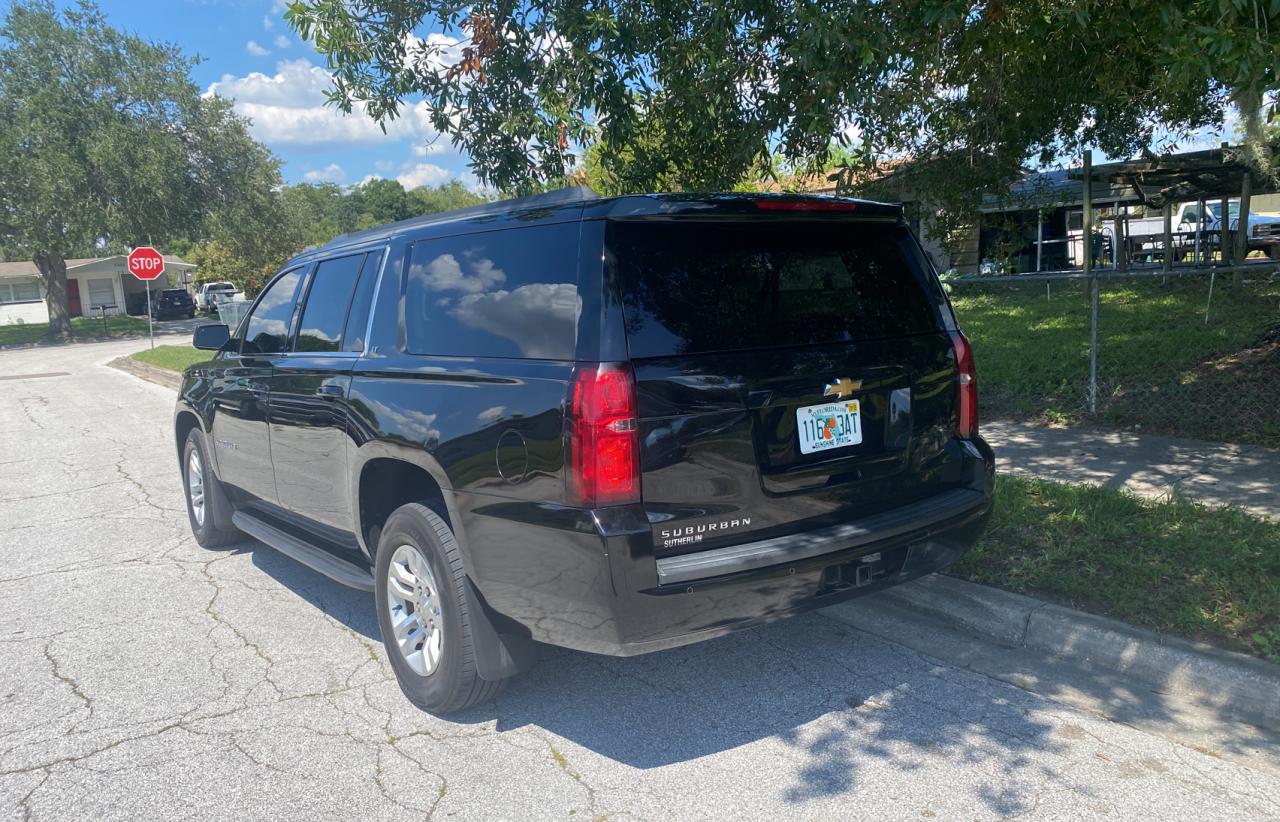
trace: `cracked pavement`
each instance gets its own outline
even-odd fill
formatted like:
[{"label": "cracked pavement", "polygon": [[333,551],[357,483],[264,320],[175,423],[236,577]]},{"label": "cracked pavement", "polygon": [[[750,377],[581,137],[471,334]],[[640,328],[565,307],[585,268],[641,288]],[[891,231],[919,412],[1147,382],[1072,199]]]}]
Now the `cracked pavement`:
[{"label": "cracked pavement", "polygon": [[68,376],[0,380],[0,819],[582,819],[1083,818],[1248,819],[1280,817],[1280,775],[1115,722],[948,664],[816,613],[692,647],[629,660],[554,650],[492,703],[446,721],[415,710],[395,687],[378,635],[371,595],[346,589],[249,539],[222,551],[204,551],[190,538],[170,429],[174,393],[105,366],[107,361],[147,344],[135,341],[0,352],[0,377],[66,371]]}]

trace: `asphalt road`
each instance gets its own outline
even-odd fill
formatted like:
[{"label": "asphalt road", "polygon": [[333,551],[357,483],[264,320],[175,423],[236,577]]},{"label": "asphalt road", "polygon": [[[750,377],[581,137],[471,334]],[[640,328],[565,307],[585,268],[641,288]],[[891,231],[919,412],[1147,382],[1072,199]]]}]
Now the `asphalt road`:
[{"label": "asphalt road", "polygon": [[147,343],[135,341],[0,352],[0,818],[67,819],[493,819],[981,819],[1016,815],[1036,819],[1255,819],[1280,817],[1280,778],[946,664],[818,614],[688,648],[626,660],[555,651],[493,703],[448,722],[417,711],[401,698],[379,642],[371,596],[343,588],[252,541],[217,552],[202,551],[189,535],[169,426],[174,394],[104,366],[108,360]]}]

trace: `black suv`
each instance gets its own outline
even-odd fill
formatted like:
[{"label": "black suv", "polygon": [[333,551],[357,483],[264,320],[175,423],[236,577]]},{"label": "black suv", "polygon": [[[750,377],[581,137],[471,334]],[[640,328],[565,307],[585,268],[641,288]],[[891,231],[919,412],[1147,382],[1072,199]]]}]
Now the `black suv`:
[{"label": "black suv", "polygon": [[546,643],[595,653],[629,655],[670,648],[839,601],[944,568],[971,546],[991,513],[994,455],[979,434],[973,358],[938,280],[895,205],[821,197],[716,195],[597,197],[588,190],[571,189],[393,224],[345,237],[293,259],[267,284],[234,334],[224,324],[199,327],[195,346],[217,352],[185,373],[174,428],[192,527],[200,544],[213,547],[249,535],[338,581],[374,593],[380,629],[401,685],[415,705],[443,713],[488,699]]},{"label": "black suv", "polygon": [[152,316],[157,319],[164,319],[168,317],[179,317],[194,318],[196,311],[194,301],[190,294],[183,288],[165,289],[153,298],[152,309]]}]

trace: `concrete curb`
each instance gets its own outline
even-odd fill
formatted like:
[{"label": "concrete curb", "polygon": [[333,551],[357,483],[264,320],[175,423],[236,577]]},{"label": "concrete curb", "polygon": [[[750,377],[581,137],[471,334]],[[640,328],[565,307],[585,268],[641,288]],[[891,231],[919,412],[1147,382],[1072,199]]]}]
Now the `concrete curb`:
[{"label": "concrete curb", "polygon": [[129,356],[122,356],[110,361],[106,365],[139,378],[177,391],[181,385],[181,374],[144,363]]},{"label": "concrete curb", "polygon": [[[1280,665],[1188,640],[1165,636],[1113,620],[962,580],[936,574],[863,598],[857,608],[875,610],[877,601],[897,613],[921,617],[1007,647],[1027,649],[1051,655],[1054,659],[1090,671],[1116,676],[1157,693],[1177,695],[1268,730],[1280,730]],[[858,626],[860,616],[839,606],[823,611],[832,617]]]}]

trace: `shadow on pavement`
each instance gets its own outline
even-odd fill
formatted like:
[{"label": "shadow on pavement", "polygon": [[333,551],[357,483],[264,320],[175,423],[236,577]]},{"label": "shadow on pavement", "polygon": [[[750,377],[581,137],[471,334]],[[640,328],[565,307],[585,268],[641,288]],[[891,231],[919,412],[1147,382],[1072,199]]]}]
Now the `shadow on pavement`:
[{"label": "shadow on pavement", "polygon": [[[1038,698],[980,676],[939,665],[929,659],[814,613],[696,645],[633,658],[612,658],[548,647],[532,670],[512,681],[498,700],[447,718],[462,725],[495,722],[499,733],[533,725],[617,762],[644,770],[686,762],[761,742],[777,748],[777,771],[766,778],[788,782],[781,793],[790,803],[855,790],[861,763],[870,756],[909,771],[939,757],[959,766],[999,761],[1030,768],[1035,756],[1061,749],[1052,722],[1029,709],[1043,706]],[[290,590],[361,635],[380,641],[371,595],[342,586],[253,541],[239,548],[251,552],[254,565]],[[1001,788],[1009,780],[994,777],[983,800],[994,813],[1011,814],[1026,809],[1025,797]]]},{"label": "shadow on pavement", "polygon": [[[692,646],[637,657],[613,658],[547,647],[533,669],[512,681],[497,701],[446,718],[463,725],[494,722],[499,733],[534,725],[598,754],[641,770],[693,761],[753,744],[752,753],[743,753],[744,781],[787,782],[782,794],[789,803],[854,792],[869,758],[904,772],[941,766],[994,771],[976,798],[992,813],[1008,815],[1030,810],[1030,800],[1019,779],[1042,780],[1046,763],[1091,733],[1063,717],[1057,699],[1126,723],[1172,726],[1186,719],[1162,694],[1138,692],[1118,677],[1087,673],[1046,659],[1025,674],[973,673],[962,656],[944,663],[815,612]],[[253,541],[239,549],[252,551],[252,563],[284,586],[362,636],[380,641],[371,595],[347,588]],[[1244,758],[1275,750],[1276,740],[1263,732],[1222,719],[1232,732],[1196,748],[1212,755],[1237,754]],[[761,742],[776,752],[776,773],[745,773],[758,766]],[[975,654],[987,653],[989,644],[955,635],[955,643],[972,642]],[[1020,676],[1035,677],[1017,688]],[[1087,795],[1087,784],[1073,787]]]}]

